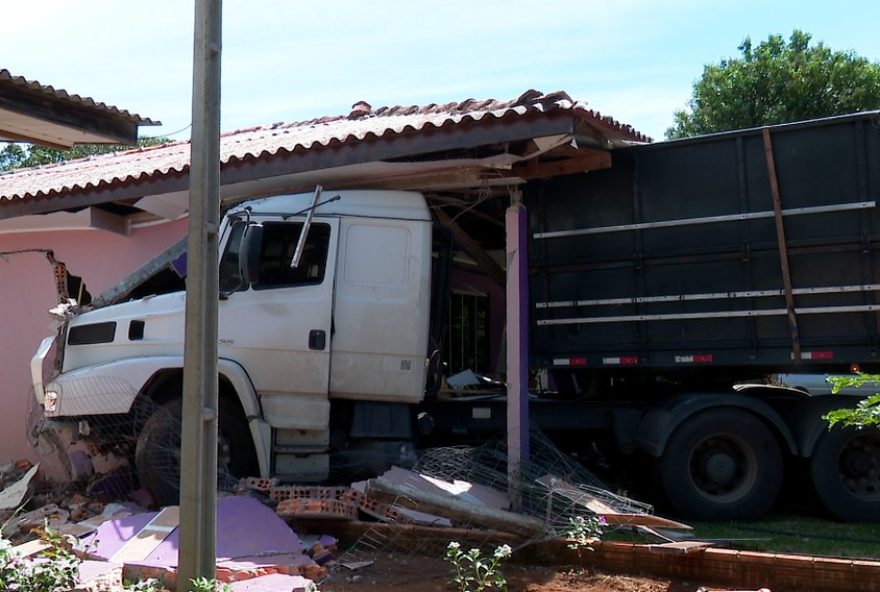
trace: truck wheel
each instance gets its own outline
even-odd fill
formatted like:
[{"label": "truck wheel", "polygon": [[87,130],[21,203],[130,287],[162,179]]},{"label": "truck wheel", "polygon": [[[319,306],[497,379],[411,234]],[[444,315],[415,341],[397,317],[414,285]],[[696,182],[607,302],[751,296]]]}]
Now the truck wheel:
[{"label": "truck wheel", "polygon": [[687,519],[706,520],[756,519],[765,513],[774,502],[782,484],[783,460],[779,446],[769,429],[758,419],[747,412],[735,409],[717,409],[703,412],[686,419],[671,436],[660,460],[660,481],[670,504]]},{"label": "truck wheel", "polygon": [[[179,502],[181,431],[182,404],[180,400],[174,400],[157,408],[144,425],[138,438],[135,454],[135,464],[141,486],[148,490],[156,504],[160,506],[173,505]],[[218,448],[218,478],[222,480],[224,476],[242,477],[252,475],[256,465],[254,446],[246,423],[225,399],[220,399],[219,405]]]},{"label": "truck wheel", "polygon": [[811,478],[818,496],[826,509],[840,519],[846,521],[880,521],[880,431],[873,429],[860,429],[853,427],[836,426],[824,434],[817,444],[810,462]]}]

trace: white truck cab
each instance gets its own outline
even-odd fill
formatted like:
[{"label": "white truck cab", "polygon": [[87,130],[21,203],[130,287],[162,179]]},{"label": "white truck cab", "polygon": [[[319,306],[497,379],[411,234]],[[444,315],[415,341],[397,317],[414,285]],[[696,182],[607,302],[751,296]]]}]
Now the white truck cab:
[{"label": "white truck cab", "polygon": [[[387,191],[338,191],[313,205],[313,194],[275,196],[244,203],[227,212],[222,222],[220,247],[219,364],[221,391],[221,439],[226,431],[227,444],[254,459],[231,459],[240,468],[255,460],[261,473],[314,481],[327,479],[330,449],[383,445],[401,456],[411,455],[412,407],[422,399],[425,387],[431,293],[431,216],[420,193]],[[35,392],[48,420],[74,419],[78,425],[100,424],[100,416],[131,414],[141,399],[155,401],[159,412],[179,414],[180,376],[183,363],[185,297],[181,291],[127,302],[72,316],[59,331],[54,376],[44,381],[44,370],[51,347],[49,338],[41,345],[31,365]],[[150,442],[169,435],[166,423],[152,418],[143,425],[131,426],[139,432],[135,461],[142,480],[150,478]],[[291,265],[308,214],[307,235],[296,267]]]}]

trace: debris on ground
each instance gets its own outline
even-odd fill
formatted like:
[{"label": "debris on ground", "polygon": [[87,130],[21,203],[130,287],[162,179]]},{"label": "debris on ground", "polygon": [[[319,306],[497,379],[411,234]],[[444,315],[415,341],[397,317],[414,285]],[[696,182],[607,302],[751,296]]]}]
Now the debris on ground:
[{"label": "debris on ground", "polygon": [[[232,494],[223,494],[217,501],[216,578],[236,591],[290,591],[314,589],[314,582],[329,581],[366,585],[389,565],[421,567],[427,557],[439,558],[450,540],[485,549],[502,543],[520,550],[536,542],[554,542],[566,537],[565,527],[573,516],[601,516],[608,528],[626,527],[646,538],[644,548],[656,553],[701,553],[710,545],[690,540],[687,535],[670,536],[670,532],[685,533],[690,526],[652,515],[651,507],[611,492],[577,463],[539,440],[532,442],[532,462],[523,464],[516,487],[521,506],[514,512],[507,489],[506,450],[491,447],[432,449],[415,468],[393,467],[375,478],[344,486],[286,485],[273,478],[240,479]],[[3,538],[12,543],[16,556],[36,558],[53,548],[42,538],[48,530],[77,540],[80,590],[120,592],[124,581],[154,580],[171,590],[176,584],[180,516],[178,506],[153,507],[153,500],[123,472],[93,473],[73,486],[46,483],[38,465],[21,462],[0,464],[0,516]],[[342,548],[337,537],[344,537],[349,544]]]}]

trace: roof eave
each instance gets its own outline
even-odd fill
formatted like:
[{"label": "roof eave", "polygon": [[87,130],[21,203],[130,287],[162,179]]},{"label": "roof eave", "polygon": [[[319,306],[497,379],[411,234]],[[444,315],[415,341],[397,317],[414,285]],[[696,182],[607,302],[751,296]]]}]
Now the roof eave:
[{"label": "roof eave", "polygon": [[15,129],[0,128],[0,138],[19,141],[25,139],[53,147],[68,148],[78,143],[136,145],[139,125],[157,125],[157,123],[122,112],[117,112],[60,96],[56,94],[23,86],[7,80],[0,79],[0,109],[16,115]]},{"label": "roof eave", "polygon": [[[521,141],[539,137],[574,133],[578,117],[573,110],[560,110],[539,114],[531,113],[483,119],[455,124],[404,130],[331,143],[261,154],[241,159],[231,159],[221,166],[221,186],[279,176],[446,151],[473,148],[490,144]],[[182,169],[142,176],[137,179],[128,178],[85,188],[63,191],[63,202],[56,199],[60,193],[30,195],[0,207],[0,219],[87,207],[109,202],[135,199],[146,196],[188,190],[188,165]]]}]

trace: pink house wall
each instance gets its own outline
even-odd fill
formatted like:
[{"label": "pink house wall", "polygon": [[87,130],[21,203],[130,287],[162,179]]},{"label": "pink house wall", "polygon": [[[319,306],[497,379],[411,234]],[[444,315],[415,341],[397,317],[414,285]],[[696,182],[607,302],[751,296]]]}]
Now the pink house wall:
[{"label": "pink house wall", "polygon": [[[30,252],[0,255],[0,462],[22,458],[36,459],[26,440],[27,415],[34,403],[30,378],[29,361],[41,340],[50,334],[48,309],[58,304],[51,264],[43,253]],[[57,261],[65,263],[70,273],[83,278],[90,293],[95,296],[117,283],[138,267],[181,238],[186,233],[186,220],[180,220],[146,227],[134,228],[128,236],[97,230],[53,230],[0,234],[0,253],[37,249],[52,249]]]}]

